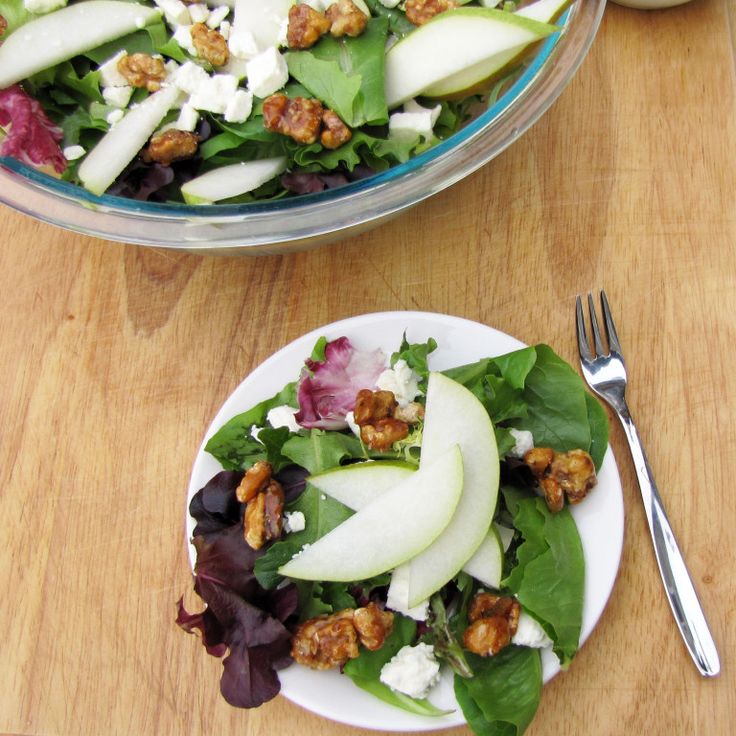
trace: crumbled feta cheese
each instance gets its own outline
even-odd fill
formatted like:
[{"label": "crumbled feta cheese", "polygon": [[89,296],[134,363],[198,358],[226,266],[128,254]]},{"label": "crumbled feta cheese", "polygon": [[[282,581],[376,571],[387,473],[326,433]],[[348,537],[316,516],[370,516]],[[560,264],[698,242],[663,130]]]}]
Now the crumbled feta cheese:
[{"label": "crumbled feta cheese", "polygon": [[45,14],[66,6],[67,4],[67,0],[24,0],[23,4],[26,10],[32,13],[39,14]]},{"label": "crumbled feta cheese", "polygon": [[189,103],[185,103],[182,107],[176,123],[174,127],[182,131],[193,132],[195,129],[199,120],[199,114],[195,108]]},{"label": "crumbled feta cheese", "polygon": [[[220,5],[210,11],[206,23],[210,29],[217,29],[225,20],[230,12],[230,8],[226,5]],[[220,30],[221,34],[222,30]]]},{"label": "crumbled feta cheese", "polygon": [[389,119],[389,137],[414,137],[419,136],[428,140],[433,136],[433,129],[441,111],[441,106],[437,105],[433,108],[424,108],[411,100],[404,104],[403,112],[392,114]]},{"label": "crumbled feta cheese", "polygon": [[206,84],[210,77],[204,69],[194,62],[188,61],[181,66],[173,76],[172,82],[181,90],[189,94],[194,94],[201,86]]},{"label": "crumbled feta cheese", "polygon": [[[292,432],[298,432],[301,428],[295,418],[296,409],[287,405],[282,405],[270,409],[267,414],[267,421],[273,428],[286,427]],[[242,90],[237,91],[242,92],[248,93]]]},{"label": "crumbled feta cheese", "polygon": [[252,108],[253,96],[251,92],[242,89],[238,89],[228,102],[224,113],[225,121],[232,123],[241,123],[246,121],[251,114]]},{"label": "crumbled feta cheese", "polygon": [[377,387],[382,390],[392,391],[396,399],[400,406],[405,406],[412,401],[419,393],[419,382],[420,378],[408,365],[403,359],[399,359],[393,367],[383,371],[376,382]]},{"label": "crumbled feta cheese", "polygon": [[235,76],[227,74],[217,74],[207,77],[207,81],[197,86],[189,101],[192,106],[199,110],[204,110],[215,113],[224,113],[231,98],[235,95],[238,85],[238,80]]},{"label": "crumbled feta cheese", "polygon": [[266,98],[280,89],[286,84],[289,76],[288,68],[284,58],[275,47],[271,47],[250,60],[247,65],[248,89],[256,96],[260,98]]},{"label": "crumbled feta cheese", "polygon": [[73,145],[64,148],[62,152],[67,161],[71,161],[76,160],[80,158],[86,153],[85,149],[81,146],[77,145]]},{"label": "crumbled feta cheese", "polygon": [[102,94],[105,101],[108,105],[119,108],[125,108],[129,102],[133,92],[133,87],[129,85],[125,86],[102,87]]},{"label": "crumbled feta cheese", "polygon": [[278,47],[288,47],[288,31],[289,21],[287,17],[281,20],[278,31],[276,42]]},{"label": "crumbled feta cheese", "polygon": [[109,59],[99,66],[97,71],[100,73],[99,82],[101,87],[125,87],[130,85],[128,81],[119,71],[117,65],[119,60],[126,56],[126,50],[121,50],[114,56]]},{"label": "crumbled feta cheese", "polygon": [[175,30],[173,34],[173,38],[179,46],[193,56],[198,56],[197,52],[194,46],[191,34],[191,25],[184,24],[176,26]]},{"label": "crumbled feta cheese", "polygon": [[531,616],[522,610],[520,615],[516,632],[511,640],[513,644],[535,648],[544,648],[551,647],[553,642],[538,622]]},{"label": "crumbled feta cheese", "polygon": [[263,428],[262,427],[258,427],[254,425],[255,426],[251,427],[250,434],[253,439],[257,440],[259,439],[259,435],[261,431]]},{"label": "crumbled feta cheese", "polygon": [[188,10],[192,23],[205,23],[208,19],[210,11],[206,4],[197,3],[188,5]]},{"label": "crumbled feta cheese", "polygon": [[353,433],[356,437],[360,438],[360,428],[355,421],[354,412],[350,411],[345,415],[345,420],[348,426]]},{"label": "crumbled feta cheese", "polygon": [[510,433],[515,440],[515,446],[509,451],[508,455],[517,458],[523,458],[526,452],[534,448],[534,443],[533,436],[530,431],[511,428]]},{"label": "crumbled feta cheese", "polygon": [[440,666],[434,654],[434,646],[423,643],[412,646],[403,646],[392,659],[382,667],[379,680],[394,690],[415,698],[420,699],[426,697],[430,689],[438,682]]},{"label": "crumbled feta cheese", "polygon": [[228,47],[230,52],[234,57],[248,60],[258,56],[259,50],[255,38],[251,32],[245,29],[236,26],[229,29],[228,42]]},{"label": "crumbled feta cheese", "polygon": [[162,10],[169,24],[174,25],[191,24],[191,18],[187,6],[180,0],[154,0],[155,4]]},{"label": "crumbled feta cheese", "polygon": [[122,120],[125,115],[124,111],[121,109],[115,109],[106,115],[106,120],[109,125],[113,126]]},{"label": "crumbled feta cheese", "polygon": [[227,41],[229,41],[232,26],[230,22],[223,20],[219,25],[219,32],[223,38]]},{"label": "crumbled feta cheese", "polygon": [[285,512],[283,520],[283,528],[286,533],[295,533],[304,530],[306,525],[305,515],[299,511],[294,511],[292,512]]}]

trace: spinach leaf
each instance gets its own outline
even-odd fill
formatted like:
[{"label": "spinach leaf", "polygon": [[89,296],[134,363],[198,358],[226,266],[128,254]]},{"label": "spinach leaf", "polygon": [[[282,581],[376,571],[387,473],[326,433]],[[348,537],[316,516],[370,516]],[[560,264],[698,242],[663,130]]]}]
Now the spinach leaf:
[{"label": "spinach leaf", "polygon": [[139,53],[153,54],[158,53],[176,60],[181,63],[185,62],[188,58],[179,45],[174,41],[162,18],[150,24],[145,28],[101,45],[89,51],[85,52],[84,56],[99,65],[116,55],[121,48],[125,49],[128,54]]},{"label": "spinach leaf", "polygon": [[566,507],[554,514],[549,511],[543,499],[529,496],[522,490],[502,486],[502,493],[515,528],[519,530],[523,541],[516,550],[516,565],[501,583],[515,594],[523,607],[538,620],[554,643],[553,648],[564,668],[568,666],[577,650],[582,622],[584,591],[584,559],[582,545],[575,522]]},{"label": "spinach leaf", "polygon": [[330,614],[348,608],[354,608],[356,604],[355,598],[349,593],[347,584],[342,583],[296,580],[295,583],[297,588],[299,620],[305,621],[320,615]]},{"label": "spinach leaf", "polygon": [[365,454],[359,440],[353,434],[342,434],[338,432],[313,429],[299,435],[293,435],[284,444],[280,452],[295,463],[305,468],[313,475],[338,466],[344,458],[365,458]]},{"label": "spinach leaf", "polygon": [[542,684],[542,669],[539,650],[511,645],[492,657],[484,658],[471,655],[471,665],[476,676],[468,680],[457,676],[453,679],[456,698],[473,732],[478,736],[520,736],[533,719],[540,701]]},{"label": "spinach leaf", "polygon": [[306,544],[311,544],[333,529],[354,513],[352,510],[335,500],[321,493],[313,486],[307,484],[305,491],[292,503],[287,506],[287,511],[300,511],[305,516],[305,530],[289,534],[283,540],[273,544],[255,564],[255,575],[261,586],[267,589],[274,588],[284,578],[277,571],[284,564]]},{"label": "spinach leaf", "polygon": [[425,716],[437,716],[448,713],[435,706],[426,699],[416,699],[395,691],[380,681],[380,673],[382,668],[403,646],[413,644],[416,638],[416,621],[397,613],[394,617],[393,630],[379,650],[373,651],[362,649],[358,657],[349,661],[342,671],[352,679],[355,684],[385,702],[413,713]]},{"label": "spinach leaf", "polygon": [[296,383],[292,382],[272,397],[259,403],[247,411],[235,416],[227,422],[210,438],[204,450],[214,456],[226,470],[245,470],[258,459],[265,459],[263,444],[251,436],[251,430],[254,426],[263,427],[266,423],[266,417],[269,410],[285,404],[297,408],[296,393]]}]

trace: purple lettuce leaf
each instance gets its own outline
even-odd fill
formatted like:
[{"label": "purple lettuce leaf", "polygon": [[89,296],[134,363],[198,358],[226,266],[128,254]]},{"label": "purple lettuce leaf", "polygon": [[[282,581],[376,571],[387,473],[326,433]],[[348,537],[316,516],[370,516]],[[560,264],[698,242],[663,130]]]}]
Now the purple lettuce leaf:
[{"label": "purple lettuce leaf", "polygon": [[357,393],[362,389],[373,389],[378,378],[385,367],[385,355],[381,350],[369,351],[359,351],[354,348],[347,337],[342,337],[325,344],[325,361],[305,360],[306,366],[302,371],[297,390],[299,410],[294,417],[302,427],[336,430],[348,427],[345,417],[348,412],[353,410]]},{"label": "purple lettuce leaf", "polygon": [[197,522],[193,532],[195,537],[219,532],[241,521],[244,506],[237,500],[236,491],[243,477],[243,471],[221,471],[211,478],[204,487],[195,493],[190,502],[189,509],[190,514]]}]

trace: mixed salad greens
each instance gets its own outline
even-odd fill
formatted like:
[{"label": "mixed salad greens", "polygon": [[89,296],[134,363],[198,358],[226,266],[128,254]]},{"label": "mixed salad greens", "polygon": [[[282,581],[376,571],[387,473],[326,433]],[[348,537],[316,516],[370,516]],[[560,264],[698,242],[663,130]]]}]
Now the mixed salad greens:
[{"label": "mixed salad greens", "polygon": [[[310,624],[338,619],[343,612],[366,606],[394,616],[381,647],[362,646],[338,666],[360,688],[394,706],[428,717],[444,714],[432,701],[433,676],[417,688],[390,678],[387,669],[397,669],[407,651],[453,671],[455,699],[476,735],[521,734],[532,720],[542,694],[541,647],[549,647],[565,669],[578,649],[582,621],[585,563],[579,533],[567,506],[553,514],[522,457],[532,448],[550,448],[559,453],[585,451],[598,470],[607,448],[608,426],[605,411],[585,390],[575,371],[544,344],[435,373],[430,370],[436,342],[410,343],[406,336],[389,359],[381,351],[365,352],[355,349],[347,337],[318,341],[298,377],[271,398],[230,419],[208,441],[205,449],[224,467],[191,499],[190,512],[196,522],[192,542],[196,550],[194,589],[207,605],[201,613],[188,613],[180,599],[177,623],[188,632],[198,631],[209,653],[225,659],[220,691],[231,705],[254,708],[279,693],[278,671],[293,664],[299,638]],[[323,478],[347,477],[368,468],[418,477],[434,459],[422,456],[429,441],[434,385],[459,386],[490,420],[491,436],[501,461],[495,510],[481,522],[498,544],[498,569],[495,573],[465,564],[419,606],[404,605],[396,578],[398,570],[385,570],[365,580],[285,578],[284,566],[320,544],[346,521],[355,518],[376,501],[351,502],[350,493],[383,493],[378,480],[334,494]],[[266,462],[283,490],[285,527],[255,550],[248,541],[249,507],[240,494],[248,476]],[[466,639],[474,607],[485,594],[519,605],[526,633],[520,631],[490,656],[479,656]],[[401,437],[376,449],[357,425],[361,396],[377,396],[389,389],[401,408],[413,407],[415,417]]]},{"label": "mixed salad greens", "polygon": [[201,0],[18,0],[0,0],[0,155],[14,157],[92,191],[157,202],[238,203],[323,191],[403,163],[455,132],[497,95],[533,55],[535,44],[559,29],[553,24],[570,0]]}]

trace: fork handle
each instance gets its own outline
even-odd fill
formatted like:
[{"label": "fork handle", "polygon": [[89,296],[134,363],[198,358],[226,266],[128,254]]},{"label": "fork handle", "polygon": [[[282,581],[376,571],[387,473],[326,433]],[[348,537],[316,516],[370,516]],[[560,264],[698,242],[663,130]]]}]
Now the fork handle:
[{"label": "fork handle", "polygon": [[658,565],[670,606],[687,648],[701,675],[711,677],[720,673],[720,665],[718,653],[691,579],[665,511],[637,430],[625,403],[618,415],[626,434],[638,479]]}]

